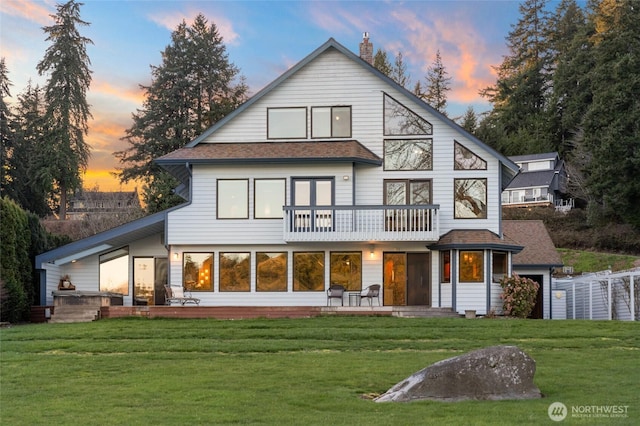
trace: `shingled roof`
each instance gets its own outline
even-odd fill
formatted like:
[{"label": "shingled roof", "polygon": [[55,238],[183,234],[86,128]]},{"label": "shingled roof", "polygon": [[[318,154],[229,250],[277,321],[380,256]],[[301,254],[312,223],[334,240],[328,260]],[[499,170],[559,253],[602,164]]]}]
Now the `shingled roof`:
[{"label": "shingled roof", "polygon": [[469,250],[476,249],[492,249],[509,251],[514,252],[518,252],[522,250],[523,246],[505,235],[504,238],[501,238],[493,232],[486,230],[452,230],[441,237],[438,242],[428,248],[436,250],[461,249],[465,249]]},{"label": "shingled roof", "polygon": [[535,266],[558,267],[563,265],[561,258],[542,220],[503,220],[503,229],[504,235],[524,246],[524,249],[519,253],[514,255],[512,263],[517,266]]},{"label": "shingled roof", "polygon": [[311,142],[266,142],[244,143],[201,143],[195,146],[181,148],[157,159],[158,164],[165,165],[191,163],[217,163],[222,164],[239,163],[243,164],[261,162],[277,162],[284,163],[288,162],[315,161],[347,162],[364,163],[380,166],[382,162],[381,158],[355,140],[341,141],[321,141],[315,140]]}]

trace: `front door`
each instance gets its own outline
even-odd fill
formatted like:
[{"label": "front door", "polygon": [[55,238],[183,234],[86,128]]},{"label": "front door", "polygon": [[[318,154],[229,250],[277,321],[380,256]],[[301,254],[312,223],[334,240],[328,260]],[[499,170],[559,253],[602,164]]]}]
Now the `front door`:
[{"label": "front door", "polygon": [[384,290],[383,295],[384,305],[391,306],[407,306],[430,305],[430,269],[429,267],[430,257],[429,253],[384,253],[383,259],[384,269],[383,274]]},{"label": "front door", "polygon": [[429,253],[407,253],[407,305],[413,306],[420,305],[430,306],[430,287],[429,264],[430,258]]}]

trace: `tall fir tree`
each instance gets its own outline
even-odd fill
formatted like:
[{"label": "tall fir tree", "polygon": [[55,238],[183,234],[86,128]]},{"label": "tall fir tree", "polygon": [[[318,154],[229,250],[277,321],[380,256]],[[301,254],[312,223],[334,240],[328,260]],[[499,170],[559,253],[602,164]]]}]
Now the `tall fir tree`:
[{"label": "tall fir tree", "polygon": [[465,112],[462,118],[460,123],[461,127],[471,134],[475,135],[478,127],[478,117],[473,107],[469,106]]},{"label": "tall fir tree", "polygon": [[60,219],[66,219],[67,196],[82,187],[82,171],[86,170],[90,156],[90,148],[84,139],[88,131],[88,121],[91,117],[90,108],[86,98],[86,94],[91,82],[90,60],[85,47],[94,42],[80,34],[77,27],[90,25],[80,18],[80,7],[84,4],[71,1],[56,6],[57,13],[53,16],[54,24],[43,28],[52,44],[48,47],[42,60],[37,64],[39,75],[50,74],[45,87],[46,113],[48,127],[46,135],[47,149],[39,151],[39,165],[37,177],[41,185],[57,195]]},{"label": "tall fir tree", "polygon": [[37,178],[41,172],[43,155],[40,153],[49,149],[46,138],[48,126],[43,89],[38,86],[33,87],[30,81],[22,93],[18,95],[17,103],[14,109],[14,118],[12,124],[14,133],[14,145],[10,161],[11,167],[11,196],[23,209],[34,213],[40,217],[49,216],[52,212],[51,208],[55,201],[49,191],[50,187]]},{"label": "tall fir tree", "polygon": [[586,147],[591,152],[591,160],[587,168],[587,183],[589,191],[599,203],[591,206],[591,218],[617,219],[627,222],[640,229],[640,101],[640,8],[635,0],[602,0],[592,16],[595,32],[592,38],[595,64],[590,74],[592,101],[586,112],[584,122]]},{"label": "tall fir tree", "polygon": [[593,32],[591,25],[587,25],[585,15],[575,0],[562,0],[549,20],[548,29],[551,57],[550,62],[552,73],[552,92],[549,108],[554,110],[552,115],[553,125],[556,130],[556,150],[565,158],[570,161],[577,144],[581,143],[582,123],[586,109],[591,102],[591,95],[589,79],[589,73],[594,64],[591,46],[589,38]]},{"label": "tall fir tree", "polygon": [[513,155],[548,151],[555,145],[547,107],[547,97],[550,84],[549,63],[549,48],[546,36],[546,0],[525,0],[519,7],[521,16],[506,38],[509,54],[505,56],[501,65],[495,68],[498,76],[496,84],[481,91],[481,94],[493,104],[493,109],[483,122],[479,130],[483,138],[504,154]]},{"label": "tall fir tree", "polygon": [[162,65],[152,67],[152,83],[148,86],[141,86],[146,95],[143,107],[133,115],[133,125],[127,130],[125,139],[130,145],[127,149],[114,153],[122,165],[119,175],[121,182],[136,180],[143,182],[143,200],[149,213],[157,212],[178,204],[184,200],[171,192],[178,185],[174,178],[153,163],[154,159],[184,146],[237,107],[247,99],[247,86],[237,67],[229,61],[225,46],[215,24],[210,24],[201,13],[189,27],[184,20],[171,35],[172,42],[162,53]]},{"label": "tall fir tree", "polygon": [[403,87],[408,88],[411,83],[411,78],[407,71],[407,66],[404,59],[402,52],[398,52],[395,58],[391,71],[391,78],[397,83]]},{"label": "tall fir tree", "polygon": [[14,143],[10,128],[11,113],[5,99],[11,96],[10,89],[12,84],[9,78],[9,73],[4,56],[0,60],[0,144],[0,165],[2,174],[0,177],[0,197],[7,195],[12,196],[10,189],[12,180],[11,173],[11,165],[10,160],[12,153]]},{"label": "tall fir tree", "polygon": [[425,75],[426,86],[426,90],[422,98],[425,101],[438,111],[446,116],[447,94],[451,88],[451,80],[442,61],[441,55],[438,49],[433,63],[428,69],[426,77]]}]

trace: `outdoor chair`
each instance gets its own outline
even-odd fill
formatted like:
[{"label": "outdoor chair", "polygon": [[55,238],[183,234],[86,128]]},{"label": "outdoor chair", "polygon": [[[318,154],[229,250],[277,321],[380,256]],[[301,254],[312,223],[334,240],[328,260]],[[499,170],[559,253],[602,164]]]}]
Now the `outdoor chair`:
[{"label": "outdoor chair", "polygon": [[330,286],[330,287],[327,291],[327,306],[331,306],[331,299],[336,298],[336,299],[340,299],[341,305],[342,306],[344,306],[343,302],[344,288],[342,285],[337,285],[335,284]]},{"label": "outdoor chair", "polygon": [[190,303],[197,305],[200,303],[200,299],[189,296],[184,296],[184,289],[174,290],[171,286],[165,284],[165,291],[166,295],[165,302],[166,305],[170,305],[175,302],[175,303],[179,303],[183,306]]},{"label": "outdoor chair", "polygon": [[363,290],[360,294],[359,306],[364,298],[368,299],[369,305],[372,306],[372,302],[374,298],[378,300],[378,304],[380,307],[380,291],[381,285],[377,284],[368,287]]}]

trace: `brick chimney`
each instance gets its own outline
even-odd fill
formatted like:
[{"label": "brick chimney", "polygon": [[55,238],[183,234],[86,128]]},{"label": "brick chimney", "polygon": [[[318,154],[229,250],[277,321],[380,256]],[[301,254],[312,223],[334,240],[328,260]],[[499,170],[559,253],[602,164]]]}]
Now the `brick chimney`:
[{"label": "brick chimney", "polygon": [[373,45],[369,41],[369,33],[364,31],[363,36],[363,41],[359,44],[360,54],[360,58],[366,61],[373,66]]}]

